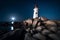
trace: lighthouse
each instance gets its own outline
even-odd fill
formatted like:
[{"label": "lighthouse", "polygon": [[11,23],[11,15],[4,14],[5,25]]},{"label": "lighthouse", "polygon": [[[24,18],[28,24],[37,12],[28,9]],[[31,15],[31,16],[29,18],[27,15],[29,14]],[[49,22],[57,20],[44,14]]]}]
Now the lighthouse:
[{"label": "lighthouse", "polygon": [[35,6],[33,10],[34,11],[33,14],[33,19],[36,18],[38,18],[38,7],[36,3]]}]

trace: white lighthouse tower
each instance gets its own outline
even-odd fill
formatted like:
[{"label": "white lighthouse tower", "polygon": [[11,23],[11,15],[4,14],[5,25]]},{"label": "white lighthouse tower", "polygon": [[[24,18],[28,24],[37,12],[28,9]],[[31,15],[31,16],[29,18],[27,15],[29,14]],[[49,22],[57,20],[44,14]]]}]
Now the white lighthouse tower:
[{"label": "white lighthouse tower", "polygon": [[38,18],[38,7],[36,3],[35,6],[33,10],[34,10],[33,16],[33,20],[35,18]]}]

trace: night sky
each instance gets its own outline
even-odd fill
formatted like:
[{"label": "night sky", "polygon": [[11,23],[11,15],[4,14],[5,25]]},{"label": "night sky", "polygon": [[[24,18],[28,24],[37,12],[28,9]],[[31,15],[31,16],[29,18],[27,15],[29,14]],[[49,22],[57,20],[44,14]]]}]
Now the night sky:
[{"label": "night sky", "polygon": [[[16,20],[14,21],[19,21],[24,20],[30,18],[34,17],[33,16],[33,12],[34,4],[35,4],[34,0],[0,0],[0,21],[11,21],[11,17],[15,17]],[[58,0],[37,0],[37,3],[39,7],[39,16],[43,16],[49,18],[47,19],[56,20],[60,20],[60,1]]]}]

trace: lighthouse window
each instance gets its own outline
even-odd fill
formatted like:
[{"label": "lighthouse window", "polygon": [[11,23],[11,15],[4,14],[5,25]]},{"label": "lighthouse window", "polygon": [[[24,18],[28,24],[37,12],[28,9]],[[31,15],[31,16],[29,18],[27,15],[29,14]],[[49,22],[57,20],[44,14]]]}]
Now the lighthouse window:
[{"label": "lighthouse window", "polygon": [[36,14],[37,14],[37,13],[36,12]]}]

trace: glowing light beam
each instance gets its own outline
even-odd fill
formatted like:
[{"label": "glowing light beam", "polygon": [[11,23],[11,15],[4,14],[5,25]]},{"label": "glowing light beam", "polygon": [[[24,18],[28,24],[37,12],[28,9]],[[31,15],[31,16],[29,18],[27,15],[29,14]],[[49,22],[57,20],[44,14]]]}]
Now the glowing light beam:
[{"label": "glowing light beam", "polygon": [[15,17],[12,17],[11,20],[15,20]]}]

